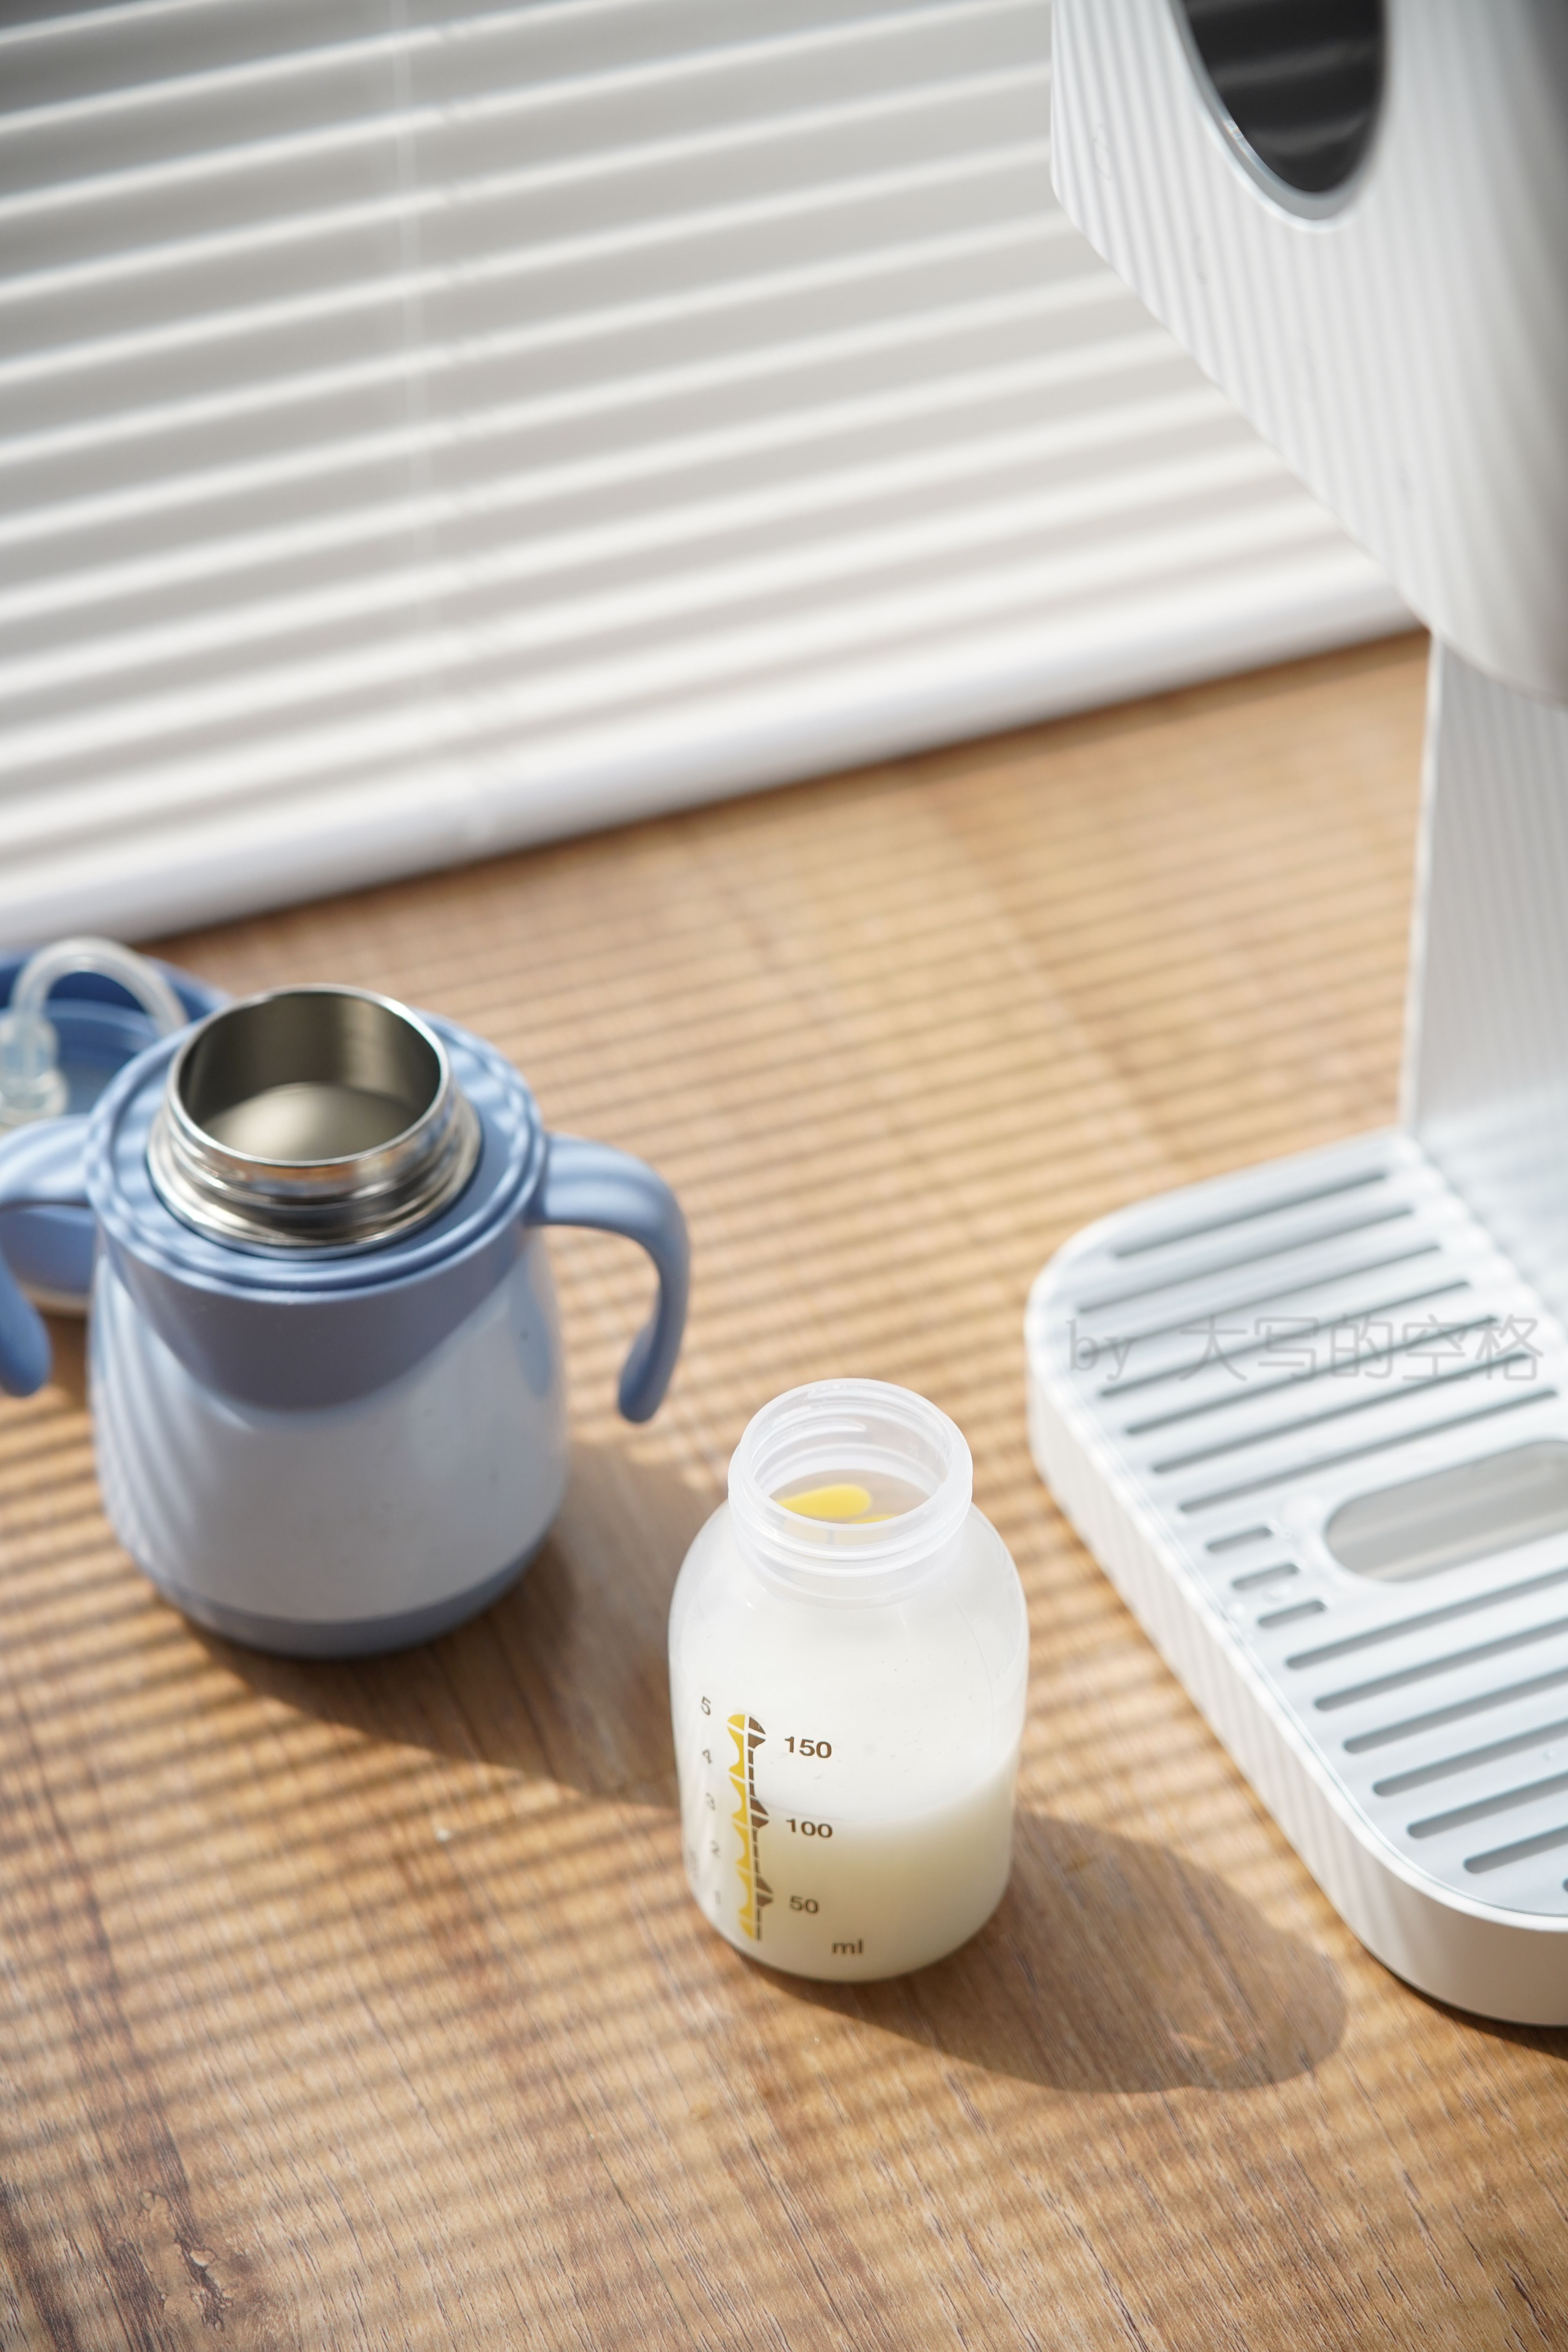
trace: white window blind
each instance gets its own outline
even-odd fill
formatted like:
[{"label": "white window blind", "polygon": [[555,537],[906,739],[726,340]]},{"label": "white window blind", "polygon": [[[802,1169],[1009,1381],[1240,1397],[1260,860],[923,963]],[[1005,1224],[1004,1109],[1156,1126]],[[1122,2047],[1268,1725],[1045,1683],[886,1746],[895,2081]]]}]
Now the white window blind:
[{"label": "white window blind", "polygon": [[500,8],[403,0],[138,0],[89,13],[59,7],[0,30],[0,940],[89,924],[135,935],[872,757],[1401,625],[1394,593],[1068,226],[1048,188],[1048,15],[1043,0],[555,0]]}]

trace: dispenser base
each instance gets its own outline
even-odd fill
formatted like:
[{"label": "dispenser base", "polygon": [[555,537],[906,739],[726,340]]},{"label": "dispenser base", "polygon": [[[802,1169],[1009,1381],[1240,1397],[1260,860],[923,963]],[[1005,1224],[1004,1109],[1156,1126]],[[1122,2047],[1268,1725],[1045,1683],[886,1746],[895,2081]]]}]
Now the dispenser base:
[{"label": "dispenser base", "polygon": [[1031,1448],[1056,1498],[1346,1921],[1376,1957],[1421,1991],[1489,2017],[1538,2025],[1568,2024],[1568,1338],[1411,1135],[1394,1129],[1168,1194],[1107,1218],[1068,1242],[1036,1280],[1026,1315]]}]

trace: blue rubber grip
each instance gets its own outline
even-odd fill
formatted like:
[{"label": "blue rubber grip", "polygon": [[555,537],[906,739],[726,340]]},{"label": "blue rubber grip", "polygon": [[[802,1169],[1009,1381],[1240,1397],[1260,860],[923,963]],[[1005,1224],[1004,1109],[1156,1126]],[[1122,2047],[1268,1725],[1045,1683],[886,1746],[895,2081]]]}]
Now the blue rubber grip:
[{"label": "blue rubber grip", "polygon": [[689,1248],[685,1219],[671,1188],[647,1164],[609,1146],[567,1136],[550,1137],[544,1175],[526,1214],[529,1223],[578,1226],[618,1234],[637,1242],[652,1259],[659,1279],[658,1296],[654,1313],[634,1342],[622,1370],[618,1396],[620,1413],[633,1423],[647,1421],[659,1407],[672,1375],[683,1337],[689,1286]]},{"label": "blue rubber grip", "polygon": [[[88,1208],[82,1156],[88,1121],[79,1116],[55,1118],[15,1130],[0,1141],[0,1208]],[[17,1397],[34,1394],[48,1379],[53,1357],[47,1328],[0,1255],[0,1390]]]}]

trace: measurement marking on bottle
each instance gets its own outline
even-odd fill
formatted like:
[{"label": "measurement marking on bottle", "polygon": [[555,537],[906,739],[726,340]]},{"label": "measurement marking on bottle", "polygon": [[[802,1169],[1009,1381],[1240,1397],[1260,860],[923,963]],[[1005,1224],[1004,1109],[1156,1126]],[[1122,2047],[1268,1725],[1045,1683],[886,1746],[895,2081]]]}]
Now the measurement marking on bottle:
[{"label": "measurement marking on bottle", "polygon": [[831,1741],[804,1738],[798,1739],[793,1735],[785,1739],[786,1751],[806,1757],[825,1760],[830,1758],[833,1752]]},{"label": "measurement marking on bottle", "polygon": [[789,1906],[794,1911],[816,1915],[819,1910],[819,1902],[815,1898],[794,1895],[789,1897]]},{"label": "measurement marking on bottle", "polygon": [[[766,1737],[761,1723],[742,1711],[728,1717],[728,1727],[736,1750],[728,1774],[738,1802],[731,1819],[740,1839],[742,1851],[736,1865],[744,1895],[737,1917],[742,1932],[753,1941],[762,1941],[762,1915],[774,1897],[760,1871],[758,1835],[769,1818],[755,1791],[755,1754]],[[709,1711],[709,1702],[702,1700],[704,1711]]]},{"label": "measurement marking on bottle", "polygon": [[835,1941],[830,1948],[834,1956],[858,1956],[863,1954],[864,1938],[854,1941]]},{"label": "measurement marking on bottle", "polygon": [[808,1837],[831,1838],[834,1832],[831,1823],[824,1822],[816,1822],[795,1817],[786,1817],[788,1826],[792,1832]]}]

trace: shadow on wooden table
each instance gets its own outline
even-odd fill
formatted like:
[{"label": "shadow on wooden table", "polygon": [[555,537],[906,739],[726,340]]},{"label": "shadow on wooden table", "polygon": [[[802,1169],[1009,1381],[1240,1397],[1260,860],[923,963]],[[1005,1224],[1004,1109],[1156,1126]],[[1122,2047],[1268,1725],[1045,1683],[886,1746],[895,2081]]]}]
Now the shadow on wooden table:
[{"label": "shadow on wooden table", "polygon": [[1408,1987],[1414,1998],[1462,2030],[1539,2053],[1560,2062],[1568,2062],[1568,2028],[1545,2026],[1540,2027],[1488,2018],[1462,2010]]},{"label": "shadow on wooden table", "polygon": [[1226,1882],[1156,1845],[1037,1813],[1020,1811],[1010,1889],[987,1927],[952,1958],[905,1979],[858,1986],[824,1986],[774,1973],[772,1980],[795,1999],[852,2017],[970,2064],[1047,2087],[1076,2091],[1160,2092],[1186,2087],[1234,2091],[1276,2084],[1310,2071],[1336,2050],[1345,2026],[1346,2004],[1336,1968],[1303,1938],[1275,1927]]},{"label": "shadow on wooden table", "polygon": [[[767,1972],[789,1997],[841,2011],[977,2066],[1045,2085],[1080,2090],[1159,2091],[1185,2086],[1235,2089],[1280,2081],[1309,2070],[1334,2051],[1344,2026],[1344,2000],[1333,1965],[1301,1938],[1277,1928],[1223,1880],[1155,1845],[1041,1814],[1020,1812],[1011,1888],[988,1927],[953,1958],[903,1980],[858,1987],[820,1986]],[[547,1542],[518,1586],[479,1620],[436,1643],[387,1657],[328,1664],[279,1659],[202,1636],[247,1684],[289,1706],[378,1738],[550,1780],[588,1794],[675,1806],[666,1661],[668,1601],[687,1547],[718,1498],[618,1446],[578,1446],[567,1500]]]},{"label": "shadow on wooden table", "polygon": [[387,1656],[334,1663],[277,1658],[205,1635],[198,1636],[249,1685],[293,1707],[379,1738],[458,1759],[499,1765],[598,1796],[618,1795],[674,1805],[675,1783],[666,1663],[668,1601],[686,1549],[721,1496],[696,1490],[664,1465],[636,1460],[621,1446],[574,1446],[568,1496],[550,1535],[520,1582],[479,1619],[436,1642]]},{"label": "shadow on wooden table", "polygon": [[52,1357],[51,1385],[62,1391],[75,1409],[86,1409],[88,1391],[85,1318],[50,1314],[45,1318],[50,1339]]}]

